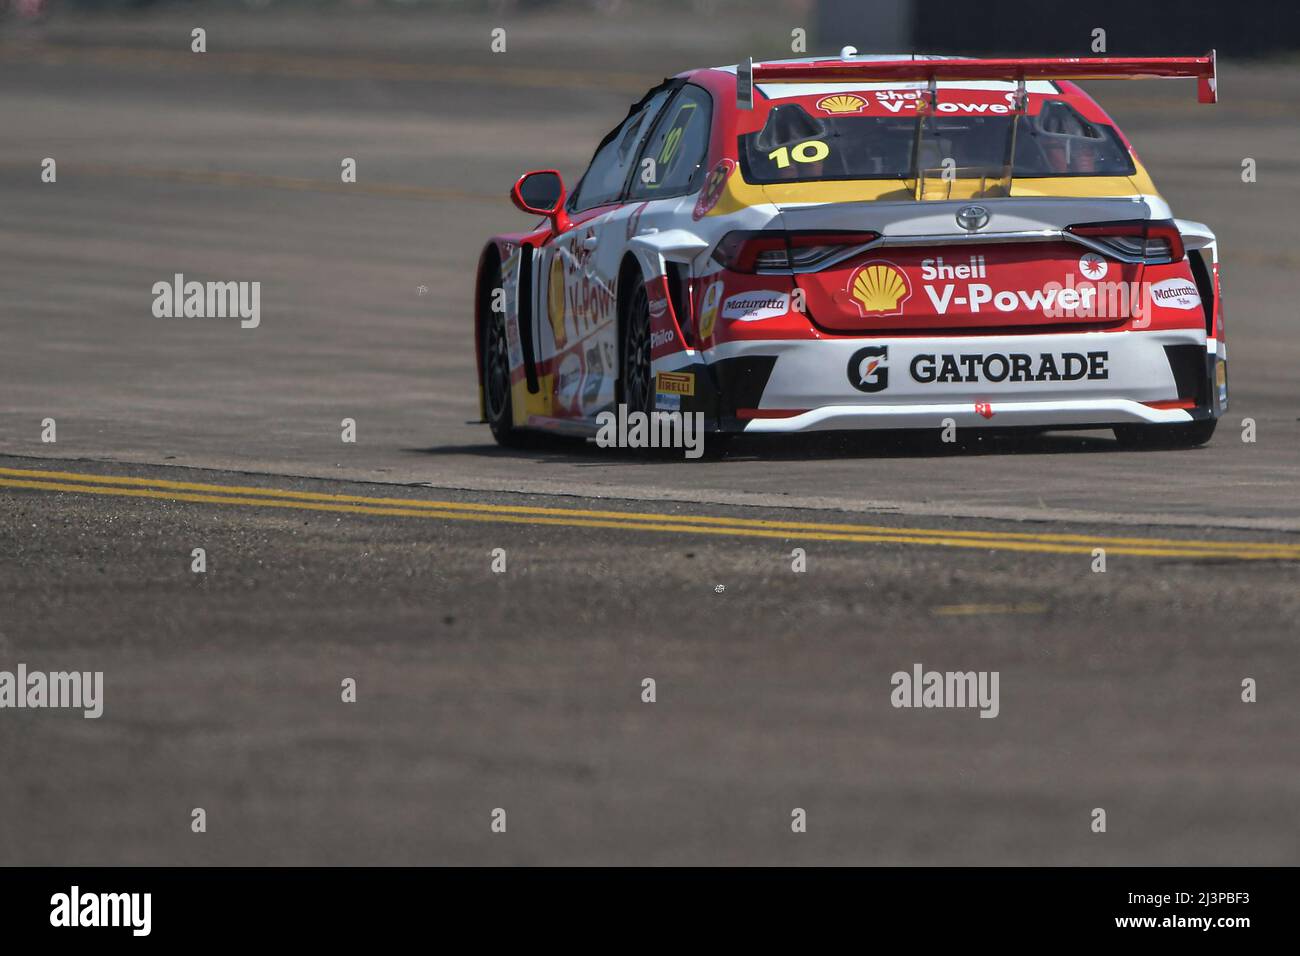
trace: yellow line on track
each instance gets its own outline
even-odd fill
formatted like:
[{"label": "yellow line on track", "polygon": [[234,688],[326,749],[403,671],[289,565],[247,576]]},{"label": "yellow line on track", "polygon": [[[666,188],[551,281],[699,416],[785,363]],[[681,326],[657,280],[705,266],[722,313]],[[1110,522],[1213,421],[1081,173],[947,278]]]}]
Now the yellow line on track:
[{"label": "yellow line on track", "polygon": [[368,505],[389,505],[407,508],[430,508],[569,517],[592,517],[625,520],[671,521],[681,523],[721,524],[754,527],[856,533],[903,533],[922,536],[965,537],[980,540],[1015,540],[1102,545],[1159,545],[1198,548],[1218,548],[1228,545],[1238,549],[1274,551],[1281,549],[1300,552],[1300,540],[1292,544],[1167,539],[1019,532],[968,531],[814,522],[809,522],[650,513],[474,503],[402,498],[345,495],[276,489],[251,486],[237,486],[124,476],[111,476],[59,471],[0,468],[0,475],[27,478],[68,480],[81,483],[122,485],[224,494],[235,493],[246,495]]},{"label": "yellow line on track", "polygon": [[963,616],[986,615],[1025,614],[1035,614],[1044,612],[1048,609],[1047,604],[1027,602],[1015,604],[967,604],[945,605],[936,607],[933,613],[938,616]]},{"label": "yellow line on track", "polygon": [[894,543],[1068,554],[1090,554],[1094,548],[1103,547],[1115,554],[1162,557],[1300,560],[1300,544],[1137,538],[951,530],[665,514],[490,504],[434,500],[346,495],[57,471],[0,468],[0,486],[21,489],[107,495],[200,503],[282,508],[352,514],[720,535],[868,543]]}]

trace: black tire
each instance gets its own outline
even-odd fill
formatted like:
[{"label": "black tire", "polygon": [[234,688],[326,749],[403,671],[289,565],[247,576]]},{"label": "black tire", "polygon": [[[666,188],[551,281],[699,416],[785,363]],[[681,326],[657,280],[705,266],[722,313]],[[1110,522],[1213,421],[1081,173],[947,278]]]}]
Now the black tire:
[{"label": "black tire", "polygon": [[650,320],[646,290],[638,275],[635,280],[636,284],[627,297],[625,311],[622,317],[618,397],[619,402],[626,405],[628,412],[639,411],[649,414],[654,411],[655,392],[651,371]]},{"label": "black tire", "polygon": [[[506,334],[504,313],[489,309],[482,317],[482,345],[481,366],[483,375],[484,411],[494,438],[500,445],[508,447],[521,447],[524,443],[522,432],[514,426],[510,376],[509,348]],[[490,288],[502,288],[499,265],[494,272]]]},{"label": "black tire", "polygon": [[1116,438],[1122,448],[1134,450],[1159,449],[1184,449],[1198,447],[1208,442],[1213,435],[1217,424],[1217,418],[1173,425],[1118,425],[1113,428]]},{"label": "black tire", "polygon": [[737,437],[737,433],[720,432],[705,432],[703,439],[703,453],[700,460],[709,461],[718,461],[728,456],[735,446]]}]

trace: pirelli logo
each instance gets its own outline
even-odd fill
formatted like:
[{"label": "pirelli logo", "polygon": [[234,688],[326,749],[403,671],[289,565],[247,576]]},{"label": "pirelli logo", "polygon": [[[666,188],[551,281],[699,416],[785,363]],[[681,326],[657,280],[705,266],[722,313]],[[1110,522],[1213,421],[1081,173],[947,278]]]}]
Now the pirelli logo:
[{"label": "pirelli logo", "polygon": [[695,373],[677,372],[658,372],[657,377],[656,388],[657,392],[689,396],[695,396]]}]

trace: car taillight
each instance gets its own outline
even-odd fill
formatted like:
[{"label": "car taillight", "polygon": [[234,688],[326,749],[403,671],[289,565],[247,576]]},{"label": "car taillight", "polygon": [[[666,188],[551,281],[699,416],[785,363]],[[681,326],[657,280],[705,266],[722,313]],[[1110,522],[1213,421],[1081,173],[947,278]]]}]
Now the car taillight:
[{"label": "car taillight", "polygon": [[733,271],[750,273],[756,271],[761,256],[764,263],[779,259],[782,264],[786,261],[787,244],[783,233],[771,231],[733,231],[724,235],[715,248],[712,257],[725,267]]},{"label": "car taillight", "polygon": [[805,269],[816,265],[849,248],[865,245],[878,238],[878,233],[866,231],[850,232],[807,231],[789,233],[771,230],[734,231],[727,234],[719,241],[712,255],[715,260],[732,271],[748,273],[796,268]]},{"label": "car taillight", "polygon": [[1142,259],[1149,263],[1162,263],[1179,261],[1184,257],[1185,251],[1179,230],[1172,220],[1132,220],[1117,222],[1079,224],[1068,227],[1068,232],[1097,242],[1130,259]]}]

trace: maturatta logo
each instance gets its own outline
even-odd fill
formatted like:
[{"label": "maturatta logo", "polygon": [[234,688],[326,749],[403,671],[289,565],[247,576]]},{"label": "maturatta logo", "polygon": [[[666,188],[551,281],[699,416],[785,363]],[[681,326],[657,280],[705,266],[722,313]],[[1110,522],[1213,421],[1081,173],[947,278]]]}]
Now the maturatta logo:
[{"label": "maturatta logo", "polygon": [[1184,279],[1172,278],[1157,282],[1149,286],[1150,299],[1158,306],[1183,310],[1190,310],[1200,307],[1201,301],[1198,290],[1194,284]]},{"label": "maturatta logo", "polygon": [[722,303],[721,314],[724,319],[731,321],[754,321],[777,317],[786,314],[790,308],[790,293],[770,290],[756,290],[730,296]]}]

